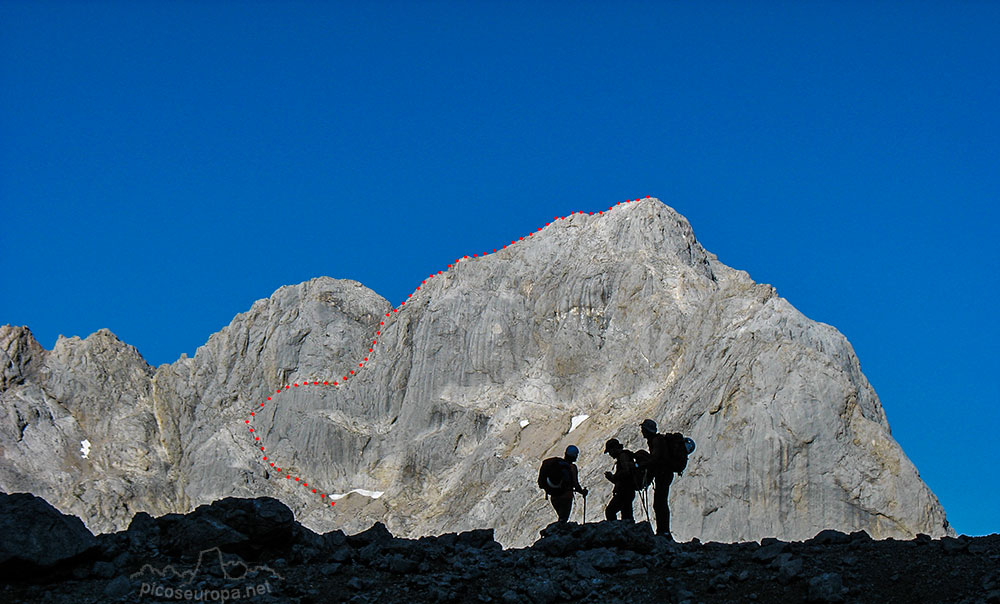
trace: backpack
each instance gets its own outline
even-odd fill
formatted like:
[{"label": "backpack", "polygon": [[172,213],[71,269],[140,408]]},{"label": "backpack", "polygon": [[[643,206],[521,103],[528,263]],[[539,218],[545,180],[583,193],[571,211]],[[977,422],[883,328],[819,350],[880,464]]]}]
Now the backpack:
[{"label": "backpack", "polygon": [[624,448],[623,453],[626,475],[629,476],[632,488],[636,490],[642,489],[644,485],[644,476],[636,460],[636,454]]},{"label": "backpack", "polygon": [[688,453],[684,437],[679,433],[658,434],[656,438],[658,449],[661,453],[662,459],[654,459],[650,452],[642,450],[635,452],[637,466],[643,479],[640,488],[648,487],[656,474],[662,471],[681,473],[686,468]]},{"label": "backpack", "polygon": [[671,472],[682,473],[686,467],[688,459],[688,451],[685,443],[685,439],[682,434],[676,432],[672,433],[667,433],[659,436],[664,440],[667,454],[667,466]]},{"label": "backpack", "polygon": [[573,489],[572,464],[563,458],[555,457],[551,457],[543,461],[540,468],[538,479],[538,486],[546,491],[548,495],[563,493]]},{"label": "backpack", "polygon": [[634,472],[636,490],[642,490],[647,488],[652,484],[655,473],[653,467],[653,462],[651,454],[645,450],[637,450],[633,455],[635,462],[635,474]]}]

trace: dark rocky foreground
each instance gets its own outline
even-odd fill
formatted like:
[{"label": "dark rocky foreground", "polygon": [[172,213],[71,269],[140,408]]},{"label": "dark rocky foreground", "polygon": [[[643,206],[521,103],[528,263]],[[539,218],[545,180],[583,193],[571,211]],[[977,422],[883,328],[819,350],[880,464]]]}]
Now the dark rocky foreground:
[{"label": "dark rocky foreground", "polygon": [[353,536],[336,530],[319,536],[298,524],[287,507],[273,498],[220,500],[185,515],[172,514],[156,518],[137,513],[127,531],[93,536],[76,517],[62,515],[43,500],[27,494],[0,495],[0,602],[105,602],[402,602],[601,602],[1000,602],[1000,536],[874,541],[861,531],[850,535],[828,530],[805,542],[675,543],[651,534],[648,523],[553,524],[541,531],[541,538],[529,548],[504,550],[494,539],[492,529],[411,540],[395,538],[380,524]]}]

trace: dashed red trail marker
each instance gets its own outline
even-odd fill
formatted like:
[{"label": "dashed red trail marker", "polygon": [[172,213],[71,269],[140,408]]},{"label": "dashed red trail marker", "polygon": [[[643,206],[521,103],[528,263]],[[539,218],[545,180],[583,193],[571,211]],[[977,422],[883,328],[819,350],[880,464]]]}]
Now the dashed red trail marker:
[{"label": "dashed red trail marker", "polygon": [[[338,388],[344,386],[343,382],[325,380],[321,382],[317,380],[302,382],[301,386],[332,387]],[[466,255],[458,259],[452,264],[448,264],[446,268],[451,268],[461,262],[485,257],[489,254],[485,252],[481,254],[473,254],[472,258]],[[272,397],[288,391],[293,388],[300,388],[299,382],[276,389],[274,394],[266,397],[266,401],[272,401]],[[255,434],[254,428],[249,426],[252,420],[256,418],[255,412],[250,412],[250,417],[244,421],[248,425],[249,433],[255,437],[255,446],[259,443],[260,437]],[[282,469],[273,461],[269,461],[269,456],[263,455],[260,459],[280,474]],[[285,474],[285,479],[289,481],[293,480],[308,489],[309,484],[297,476],[294,477],[290,474]],[[318,494],[320,499],[326,500],[328,494],[314,486],[310,489],[312,494]],[[501,247],[501,251],[520,242],[524,241],[525,237],[523,236]],[[405,308],[406,300],[398,308],[393,308],[391,313],[385,313],[385,317],[390,317],[392,313],[397,313]],[[624,204],[630,203],[634,200],[625,200],[607,208],[609,212],[618,206]],[[370,357],[363,357],[363,361],[358,363],[358,370],[364,368]],[[374,352],[374,348],[377,344],[377,340],[373,340],[368,351],[369,355]],[[572,212],[568,215],[585,214],[593,216],[595,212]],[[528,233],[527,237],[532,237],[536,232],[540,232],[544,227],[539,227],[536,231]],[[421,289],[418,285],[415,291],[406,297],[410,299]],[[565,216],[555,216],[552,221],[565,220]],[[261,453],[266,451],[265,446],[258,446]],[[345,382],[350,378],[345,374],[341,380]],[[375,331],[376,336],[381,336],[381,329]],[[355,375],[355,370],[350,370],[349,375]],[[335,505],[336,501],[330,501],[330,507]],[[435,274],[442,275],[444,271],[440,270]],[[598,211],[598,216],[603,215],[604,211]],[[432,278],[436,275],[432,272],[428,278]],[[386,324],[383,320],[380,324],[380,328]],[[259,406],[264,407],[266,402],[261,402]],[[546,222],[544,226],[549,226],[550,222]],[[492,252],[498,253],[495,247]],[[427,284],[424,279],[421,284]],[[651,198],[647,194],[646,199]],[[638,197],[633,201],[639,201]]]}]

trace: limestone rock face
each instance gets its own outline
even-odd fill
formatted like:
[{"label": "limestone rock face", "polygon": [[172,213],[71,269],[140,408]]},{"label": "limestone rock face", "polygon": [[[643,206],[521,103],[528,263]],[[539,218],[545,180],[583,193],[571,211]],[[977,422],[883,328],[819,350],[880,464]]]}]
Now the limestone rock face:
[{"label": "limestone rock face", "polygon": [[[427,280],[398,308],[356,282],[322,278],[277,290],[209,339],[194,356],[154,369],[108,331],[61,341],[45,352],[23,327],[0,329],[0,361],[4,361],[0,414],[0,490],[35,492],[97,532],[125,529],[136,512],[183,513],[219,498],[273,496],[288,505],[302,524],[320,533],[339,528],[354,533],[380,520],[396,535],[415,536],[490,527],[505,546],[526,545],[555,515],[535,483],[539,462],[573,444],[580,446],[580,481],[591,488],[588,515],[596,520],[612,489],[602,475],[613,463],[602,454],[604,441],[614,436],[632,450],[644,447],[637,425],[646,417],[699,443],[683,476],[675,478],[670,493],[673,534],[680,540],[742,541],[767,537],[802,540],[826,528],[867,531],[875,537],[953,534],[939,503],[891,435],[884,412],[849,343],[836,329],[805,318],[770,287],[722,264],[696,241],[688,221],[655,198],[621,205],[599,215],[573,214],[490,256],[468,259]],[[359,488],[382,496],[351,494],[331,505],[310,490],[340,495]]]}]

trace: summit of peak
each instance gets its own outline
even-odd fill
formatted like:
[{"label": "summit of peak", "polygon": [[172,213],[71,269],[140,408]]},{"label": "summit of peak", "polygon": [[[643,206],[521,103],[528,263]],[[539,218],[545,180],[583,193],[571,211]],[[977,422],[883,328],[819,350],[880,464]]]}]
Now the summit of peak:
[{"label": "summit of peak", "polygon": [[550,224],[538,234],[543,238],[533,238],[533,248],[566,248],[570,254],[578,258],[592,258],[612,256],[634,258],[638,256],[657,257],[672,264],[689,266],[708,279],[715,280],[710,261],[711,255],[699,244],[687,219],[655,196],[618,203],[601,212],[575,212]]}]

